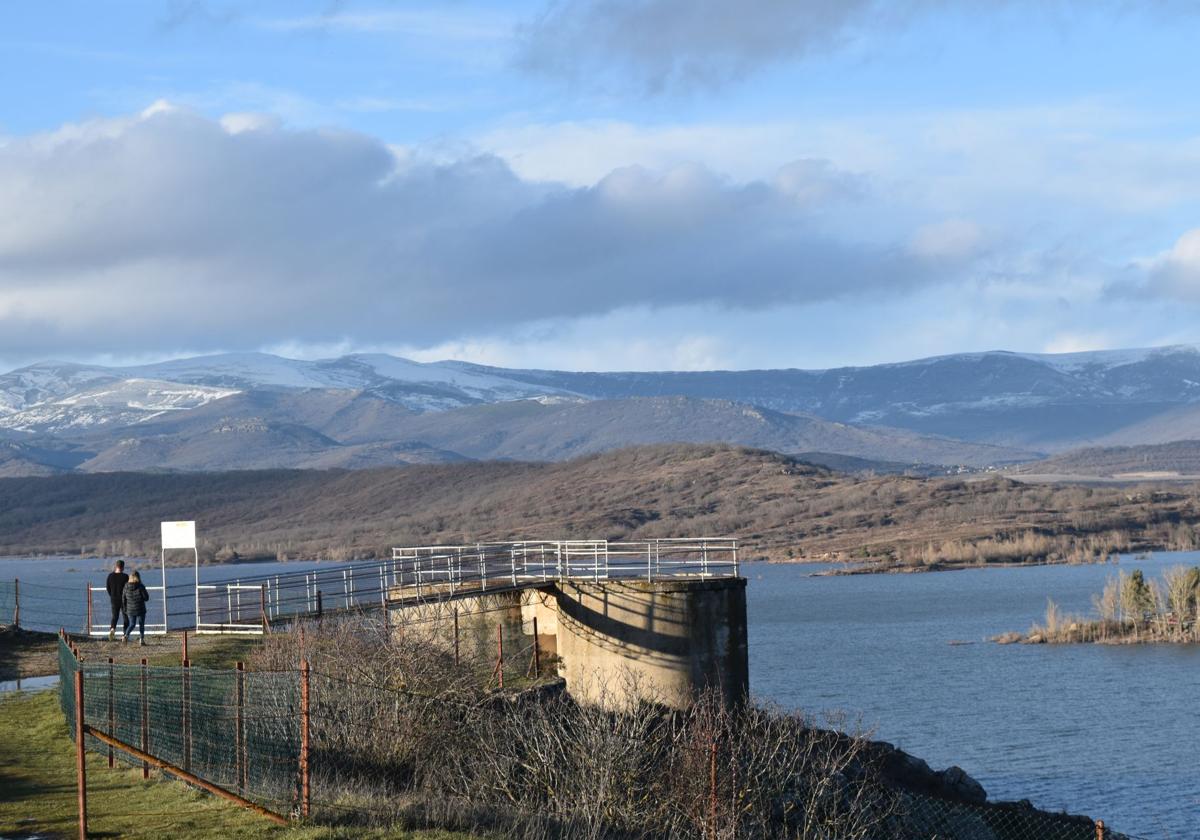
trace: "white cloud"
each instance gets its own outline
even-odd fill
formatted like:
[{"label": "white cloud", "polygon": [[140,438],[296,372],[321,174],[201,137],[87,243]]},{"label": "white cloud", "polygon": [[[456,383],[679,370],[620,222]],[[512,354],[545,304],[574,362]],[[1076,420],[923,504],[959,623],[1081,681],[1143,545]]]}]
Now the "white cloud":
[{"label": "white cloud", "polygon": [[[631,306],[664,307],[703,303],[738,309],[841,298],[868,290],[885,295],[947,278],[900,247],[829,235],[818,221],[823,206],[840,202],[854,181],[824,162],[800,161],[765,180],[735,181],[695,163],[654,171],[636,167],[617,168],[587,187],[523,180],[496,157],[482,155],[433,163],[412,152],[401,158],[376,139],[345,131],[290,131],[275,121],[239,115],[217,122],[176,107],[157,105],[134,117],[81,123],[46,135],[11,138],[0,150],[0,215],[11,221],[0,232],[0,353],[151,352],[154,347],[224,348],[298,341],[313,344],[408,342],[423,345],[505,331],[519,324],[596,315]],[[695,336],[682,344],[694,360],[710,353]]]},{"label": "white cloud", "polygon": [[1192,302],[1200,302],[1200,228],[1194,228],[1181,235],[1170,249],[1154,258],[1134,262],[1139,275],[1134,283],[1140,290],[1158,296]]},{"label": "white cloud", "polygon": [[324,14],[282,18],[266,18],[255,21],[260,28],[285,32],[334,31],[401,35],[414,39],[429,39],[464,41],[497,41],[511,37],[514,21],[506,15],[482,9],[450,10],[441,5],[432,7],[364,11],[360,12],[336,11]]},{"label": "white cloud", "polygon": [[910,244],[914,253],[921,257],[932,260],[965,260],[976,255],[984,239],[983,232],[977,223],[962,219],[950,219],[922,226],[915,233]]}]

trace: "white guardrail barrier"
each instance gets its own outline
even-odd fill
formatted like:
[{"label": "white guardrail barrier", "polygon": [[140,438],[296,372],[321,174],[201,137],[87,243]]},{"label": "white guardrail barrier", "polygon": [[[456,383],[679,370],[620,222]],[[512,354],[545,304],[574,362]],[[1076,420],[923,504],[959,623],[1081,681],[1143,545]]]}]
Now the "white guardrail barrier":
[{"label": "white guardrail barrier", "polygon": [[[107,636],[110,631],[111,609],[109,596],[105,587],[89,585],[87,589],[87,623],[90,636]],[[144,633],[160,635],[167,633],[167,608],[166,591],[164,586],[146,586],[149,596]],[[118,618],[116,632],[121,633],[121,619]],[[150,621],[153,616],[160,616],[162,621]],[[96,593],[104,593],[102,598],[96,599]]]},{"label": "white guardrail barrier", "polygon": [[497,592],[552,582],[613,580],[736,577],[739,573],[737,540],[733,538],[684,538],[610,542],[606,540],[529,541],[393,548],[391,560],[333,566],[327,569],[246,578],[196,585],[196,631],[203,633],[262,633],[271,620],[290,616],[317,615],[330,611],[444,600],[472,593]]}]

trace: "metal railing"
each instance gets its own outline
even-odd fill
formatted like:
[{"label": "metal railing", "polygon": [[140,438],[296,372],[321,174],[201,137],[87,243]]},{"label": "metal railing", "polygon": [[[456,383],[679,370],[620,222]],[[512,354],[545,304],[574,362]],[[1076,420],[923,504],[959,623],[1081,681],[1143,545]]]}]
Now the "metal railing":
[{"label": "metal railing", "polygon": [[[86,608],[88,636],[107,636],[110,631],[110,601],[105,587],[88,585],[86,596]],[[162,586],[146,586],[147,591],[150,595],[144,629],[146,634],[161,635],[167,633],[167,617],[166,588]],[[101,599],[98,612],[94,601],[96,593],[104,593],[105,597]],[[161,615],[162,621],[150,621],[151,614]]]},{"label": "metal railing", "polygon": [[267,575],[196,585],[196,631],[203,633],[261,633],[277,618],[318,615],[328,611],[405,605],[514,590],[554,582],[624,580],[704,579],[739,575],[738,540],[731,538],[693,538],[634,541],[581,540],[530,541],[402,547],[393,549],[391,559],[303,572]]}]

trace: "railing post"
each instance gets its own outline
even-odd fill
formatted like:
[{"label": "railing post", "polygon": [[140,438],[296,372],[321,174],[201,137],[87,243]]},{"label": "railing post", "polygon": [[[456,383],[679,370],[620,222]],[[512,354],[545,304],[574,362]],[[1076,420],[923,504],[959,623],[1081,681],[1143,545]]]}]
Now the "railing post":
[{"label": "railing post", "polygon": [[319,627],[322,620],[323,616],[322,591],[318,589],[316,592],[316,611]]},{"label": "railing post", "polygon": [[14,617],[13,619],[14,629],[20,629],[20,606],[19,583],[19,578],[14,579]]},{"label": "railing post", "polygon": [[270,624],[267,609],[267,585],[264,583],[260,585],[260,610],[263,634],[265,635],[269,633]]},{"label": "railing post", "polygon": [[653,582],[652,559],[652,544],[647,541],[647,578],[648,582]]},{"label": "railing post", "polygon": [[87,840],[87,807],[86,784],[85,739],[84,687],[84,675],[81,667],[74,674],[75,702],[76,756],[78,824],[80,840]]},{"label": "railing post", "polygon": [[[114,684],[114,658],[110,656],[108,658],[108,690],[107,701],[108,723],[108,734],[115,736]],[[115,766],[115,760],[114,751],[111,744],[108,749],[107,756],[108,767],[111,769]]]},{"label": "railing post", "polygon": [[[144,753],[149,753],[149,731],[148,708],[147,675],[148,658],[142,658],[140,664],[141,722],[141,737],[140,748]],[[143,779],[149,779],[149,763],[142,761],[142,773]]]},{"label": "railing post", "polygon": [[309,750],[310,746],[309,725],[310,691],[310,670],[308,661],[304,660],[301,665],[301,720],[301,744],[299,760],[300,782],[300,814],[302,818],[308,818],[310,809],[310,803]]},{"label": "railing post", "polygon": [[85,598],[86,612],[85,623],[83,633],[85,637],[90,637],[92,622],[92,604],[90,583],[85,582]]},{"label": "railing post", "polygon": [[189,661],[188,638],[188,631],[185,629],[182,633],[182,642],[181,663],[185,668],[188,661]]}]

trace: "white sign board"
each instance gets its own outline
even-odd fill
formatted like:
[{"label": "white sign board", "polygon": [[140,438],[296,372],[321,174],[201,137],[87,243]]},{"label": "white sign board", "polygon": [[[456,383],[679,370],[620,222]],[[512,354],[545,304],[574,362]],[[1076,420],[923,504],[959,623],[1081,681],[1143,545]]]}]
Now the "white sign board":
[{"label": "white sign board", "polygon": [[195,526],[195,521],[177,521],[175,522],[161,522],[162,549],[196,549]]}]

